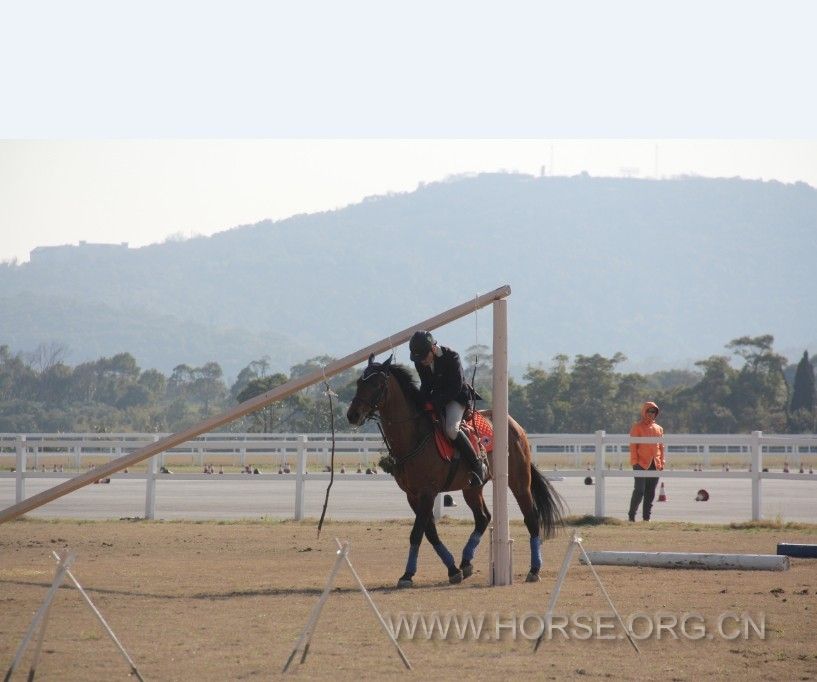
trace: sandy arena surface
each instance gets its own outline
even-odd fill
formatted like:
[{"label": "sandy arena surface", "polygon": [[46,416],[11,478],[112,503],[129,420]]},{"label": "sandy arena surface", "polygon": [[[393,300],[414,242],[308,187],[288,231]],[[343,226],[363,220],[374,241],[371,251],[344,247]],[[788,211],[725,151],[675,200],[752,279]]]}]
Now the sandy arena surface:
[{"label": "sandy arena surface", "polygon": [[[413,590],[393,589],[405,563],[409,521],[329,522],[318,540],[315,520],[301,523],[265,521],[228,522],[58,521],[27,519],[0,525],[0,672],[4,675],[55,574],[51,551],[70,548],[77,556],[73,571],[131,655],[145,680],[232,680],[277,678],[322,590],[335,559],[334,536],[351,542],[350,558],[382,613],[395,622],[399,614],[464,618],[483,616],[484,629],[478,638],[449,631],[448,637],[401,634],[400,643],[418,676],[444,679],[529,678],[548,679],[581,678],[695,680],[701,677],[782,680],[817,679],[814,626],[817,621],[817,559],[792,559],[790,571],[775,572],[596,567],[609,595],[624,619],[633,618],[642,654],[637,654],[622,634],[589,568],[573,561],[555,611],[568,620],[564,635],[556,629],[535,655],[532,646],[573,529],[545,543],[542,583],[522,583],[530,557],[523,525],[514,522],[514,586],[487,588],[487,538],[477,554],[475,575],[461,585],[449,586],[443,565],[424,542]],[[405,679],[402,664],[346,568],[342,568],[316,629],[307,661],[293,674],[312,679]],[[587,549],[775,554],[777,542],[817,543],[817,525],[736,528],[661,522],[578,527]],[[53,601],[36,680],[128,680],[128,666],[68,580]],[[471,524],[450,520],[441,523],[441,536],[457,557],[471,530]],[[26,679],[36,639],[12,679]],[[657,637],[654,628],[660,613],[664,623],[679,622]],[[741,613],[749,614],[747,638],[740,631]]]}]

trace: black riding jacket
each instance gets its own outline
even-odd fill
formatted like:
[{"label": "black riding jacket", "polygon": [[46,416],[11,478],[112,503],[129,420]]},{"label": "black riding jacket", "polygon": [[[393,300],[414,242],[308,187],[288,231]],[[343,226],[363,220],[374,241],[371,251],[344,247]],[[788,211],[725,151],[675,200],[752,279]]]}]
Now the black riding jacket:
[{"label": "black riding jacket", "polygon": [[441,345],[442,356],[434,356],[433,369],[415,362],[415,366],[421,381],[420,389],[423,396],[433,404],[437,410],[441,411],[450,401],[455,400],[467,408],[473,399],[480,399],[476,393],[466,381],[459,355],[454,351]]}]

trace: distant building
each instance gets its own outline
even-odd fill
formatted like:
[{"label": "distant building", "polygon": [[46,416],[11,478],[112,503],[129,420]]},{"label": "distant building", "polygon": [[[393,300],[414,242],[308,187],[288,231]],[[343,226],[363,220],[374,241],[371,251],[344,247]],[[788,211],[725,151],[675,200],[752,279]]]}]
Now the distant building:
[{"label": "distant building", "polygon": [[102,243],[89,243],[81,240],[78,245],[71,244],[55,246],[42,246],[34,248],[30,253],[30,263],[50,264],[64,263],[79,256],[87,256],[97,258],[105,258],[126,253],[128,249],[128,242],[122,242],[118,244]]}]

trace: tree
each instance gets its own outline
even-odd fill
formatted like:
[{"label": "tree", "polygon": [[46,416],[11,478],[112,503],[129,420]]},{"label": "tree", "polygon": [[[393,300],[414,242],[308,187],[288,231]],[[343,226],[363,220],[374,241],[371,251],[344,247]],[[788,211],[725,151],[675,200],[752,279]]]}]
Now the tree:
[{"label": "tree", "polygon": [[209,414],[211,404],[224,398],[227,390],[225,385],[222,379],[223,371],[220,365],[215,362],[209,362],[199,368],[195,368],[192,373],[193,380],[190,389],[190,394],[202,404],[202,413],[205,417]]},{"label": "tree", "polygon": [[808,352],[804,351],[803,356],[797,366],[795,374],[791,404],[789,430],[793,432],[814,432],[817,414],[817,392],[815,388],[815,376],[813,364],[809,361]]},{"label": "tree", "polygon": [[142,372],[138,380],[138,384],[146,389],[152,400],[157,400],[164,396],[167,386],[167,379],[161,372],[155,369],[150,369]]},{"label": "tree", "polygon": [[252,361],[240,371],[234,383],[230,388],[230,397],[236,401],[238,394],[242,392],[253,379],[262,378],[266,377],[270,365],[269,356],[263,356],[261,359]]},{"label": "tree", "polygon": [[[703,370],[704,374],[700,382],[691,388],[680,392],[679,401],[687,403],[690,416],[690,423],[696,426],[689,430],[699,430],[705,433],[733,433],[738,422],[731,408],[733,387],[737,374],[736,370],[730,366],[728,357],[723,356],[711,356],[707,359],[694,363]],[[670,421],[665,424],[671,429],[674,425]]]},{"label": "tree", "polygon": [[185,363],[175,366],[168,381],[168,392],[171,396],[178,397],[185,397],[194,380],[194,372],[193,368]]},{"label": "tree", "polygon": [[[249,431],[266,433],[280,431],[282,426],[289,423],[295,413],[301,410],[306,402],[304,397],[296,394],[266,406],[248,415],[250,422]],[[266,377],[252,380],[236,398],[240,404],[267,392],[287,382],[287,376],[281,373],[277,373]]]},{"label": "tree", "polygon": [[570,397],[571,378],[567,367],[569,360],[568,356],[559,354],[553,358],[553,364],[549,372],[540,367],[528,366],[524,378],[528,383],[524,388],[526,396],[526,412],[520,413],[520,418],[529,430],[539,432],[557,432],[563,429],[571,408]]},{"label": "tree", "polygon": [[815,376],[813,364],[809,361],[808,352],[804,351],[803,356],[797,366],[795,374],[791,407],[792,412],[802,409],[813,411],[817,402],[817,394],[815,390]]},{"label": "tree", "polygon": [[46,371],[55,365],[60,364],[67,353],[67,349],[64,345],[57,343],[39,344],[35,350],[29,354],[27,358],[29,366],[36,371],[41,373]]},{"label": "tree", "polygon": [[469,384],[473,382],[473,387],[489,405],[492,401],[493,379],[493,357],[488,346],[481,344],[469,346],[461,360],[464,368],[465,379]]},{"label": "tree", "polygon": [[592,356],[576,355],[571,376],[570,397],[573,407],[567,426],[574,432],[590,432],[600,429],[610,429],[613,421],[613,408],[615,396],[618,386],[618,378],[614,371],[616,365],[626,360],[626,356],[619,352],[611,358],[606,358],[598,354]]},{"label": "tree", "polygon": [[757,429],[778,432],[785,431],[788,420],[788,385],[785,379],[784,370],[787,362],[784,357],[775,353],[772,349],[774,338],[771,334],[755,337],[744,336],[730,342],[725,346],[744,359],[745,363],[738,374],[732,395],[732,410],[738,421],[740,428],[747,430]]}]

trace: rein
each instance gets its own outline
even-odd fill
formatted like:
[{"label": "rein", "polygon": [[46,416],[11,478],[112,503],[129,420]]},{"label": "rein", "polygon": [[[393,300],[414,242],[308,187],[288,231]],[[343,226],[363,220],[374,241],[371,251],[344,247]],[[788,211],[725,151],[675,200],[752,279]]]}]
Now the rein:
[{"label": "rein", "polygon": [[432,430],[424,436],[420,441],[417,446],[408,453],[404,455],[395,455],[393,450],[380,424],[380,420],[375,420],[389,454],[395,461],[399,465],[407,461],[419,453],[433,434]]},{"label": "rein", "polygon": [[384,376],[386,380],[373,402],[364,401],[356,395],[352,401],[357,401],[370,409],[366,419],[375,421],[388,452],[399,466],[418,454],[426,444],[433,434],[433,429],[427,433],[411,451],[403,455],[396,455],[383,429],[381,424],[402,424],[417,420],[423,416],[422,412],[403,419],[385,419],[381,414],[377,415],[373,413],[379,412],[388,394],[388,380],[389,376],[385,371],[374,372],[364,379],[368,379],[377,374]]}]

